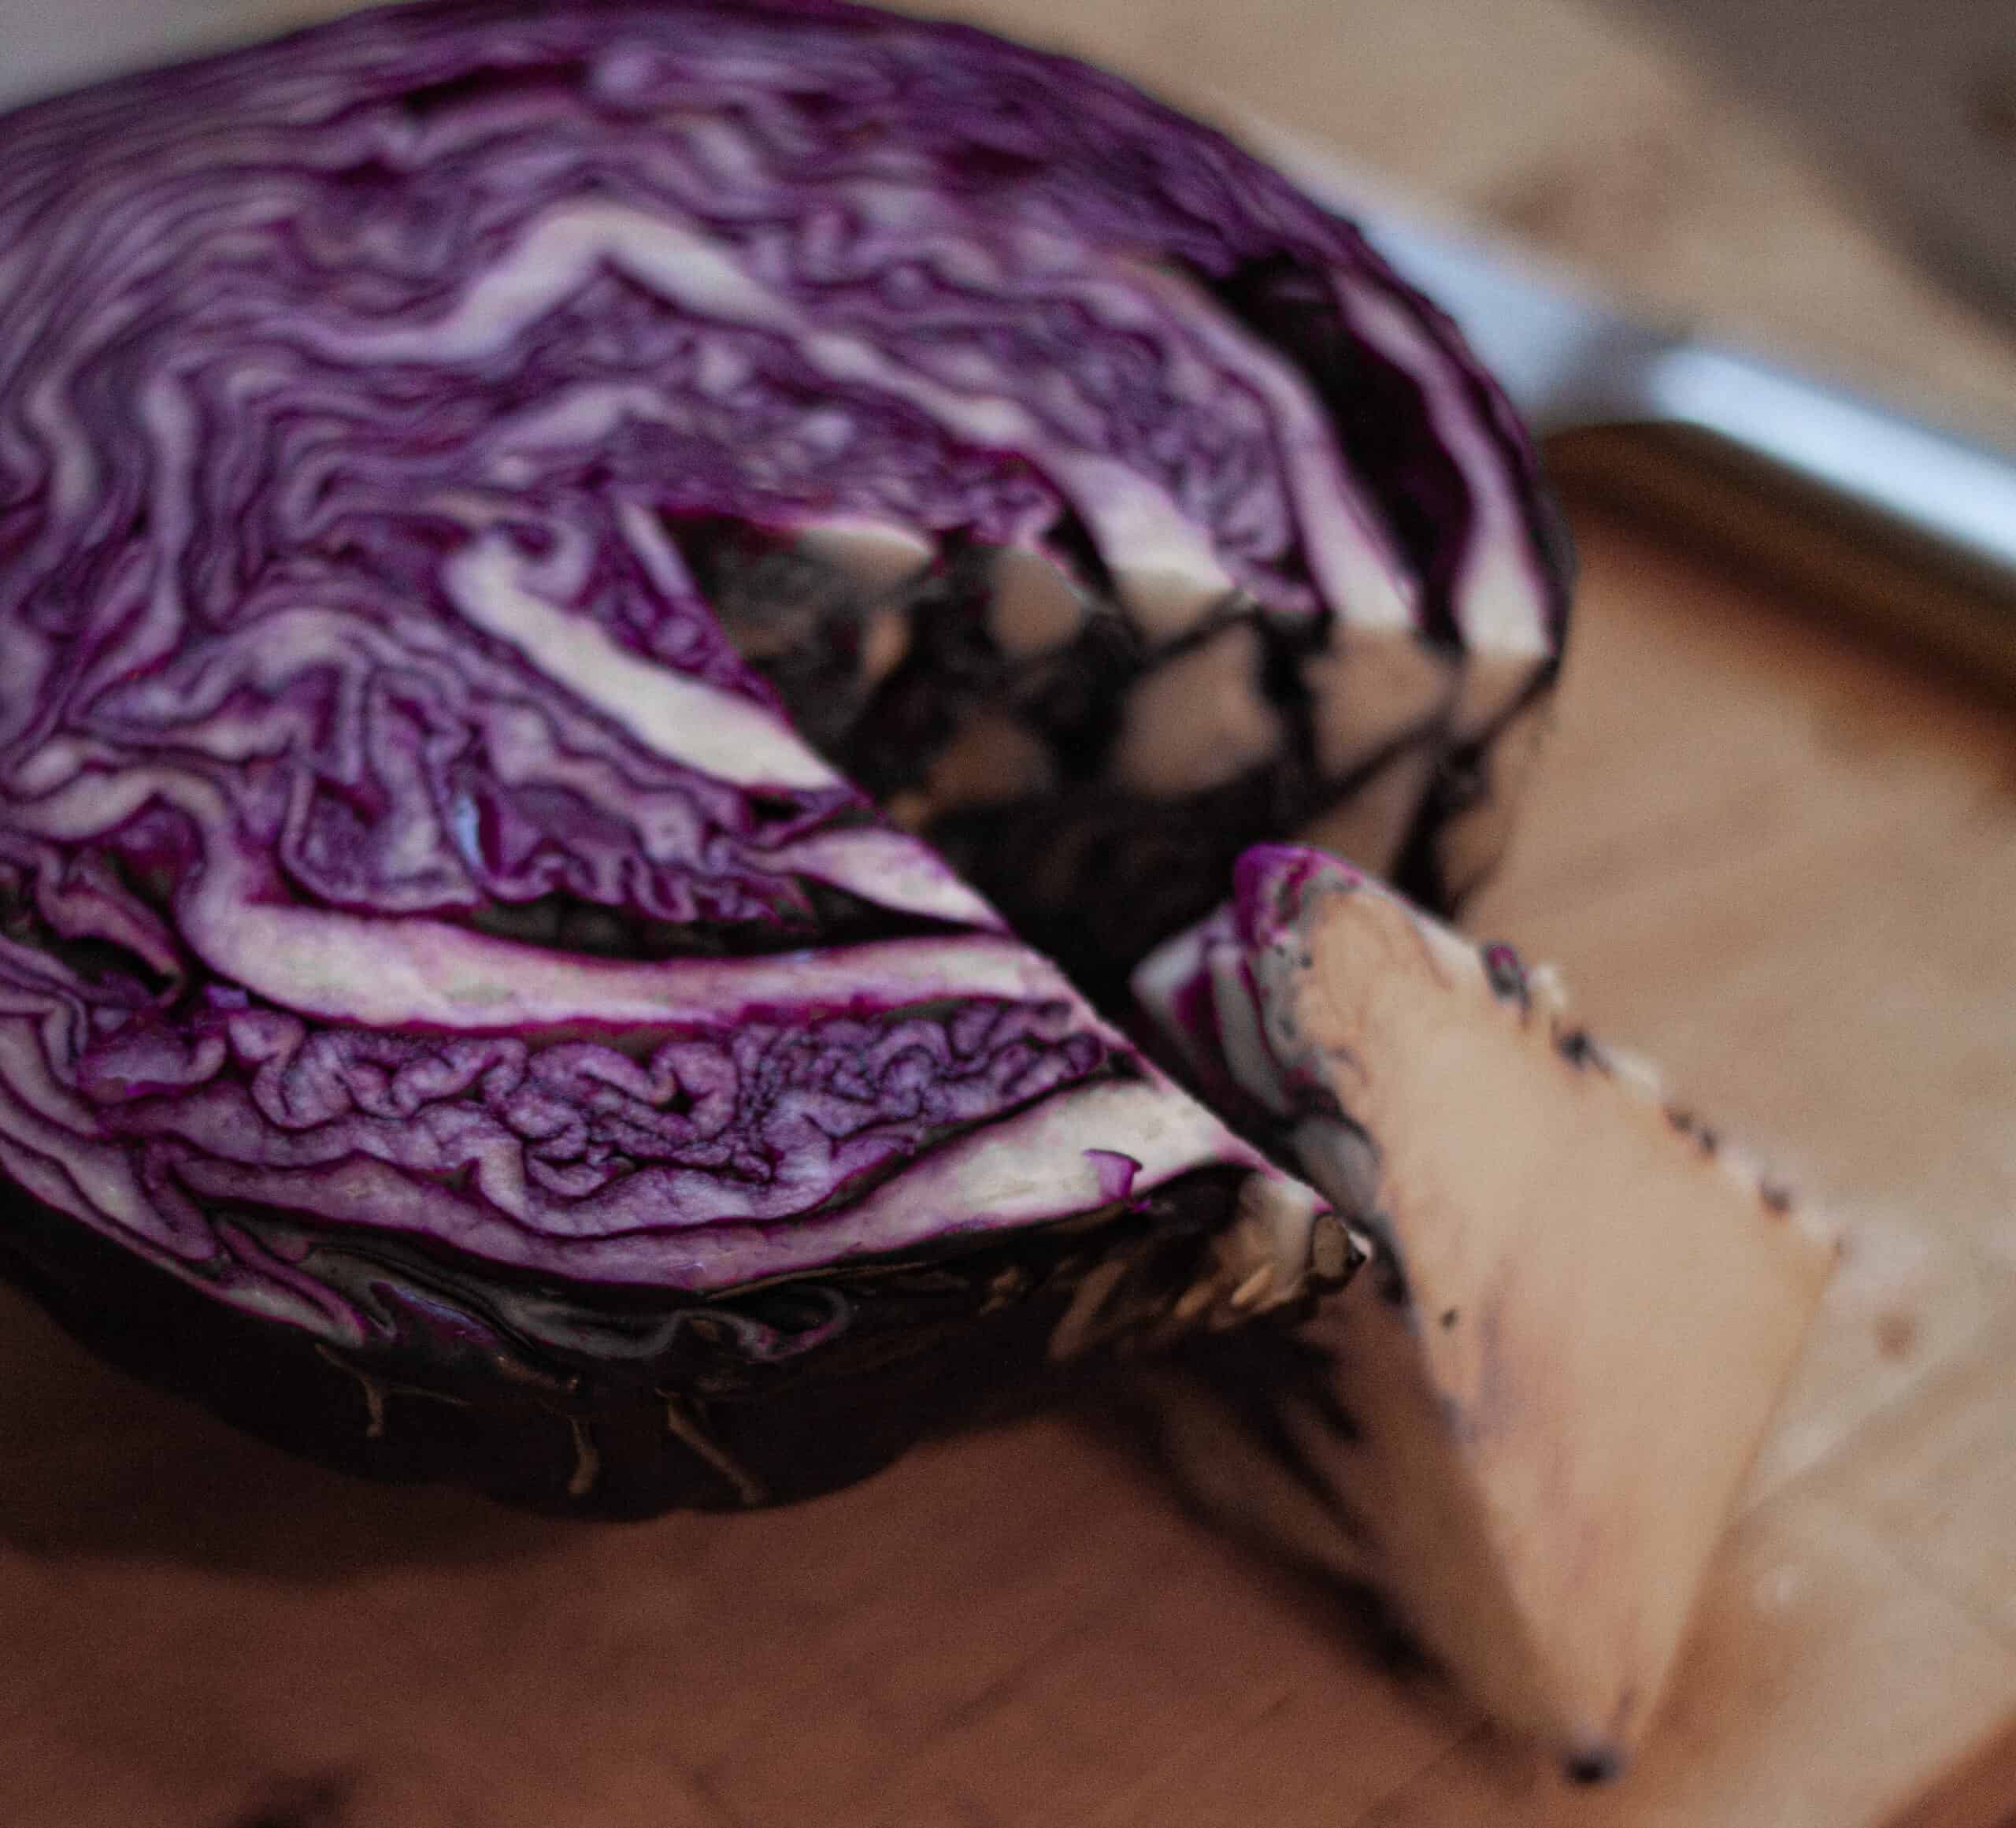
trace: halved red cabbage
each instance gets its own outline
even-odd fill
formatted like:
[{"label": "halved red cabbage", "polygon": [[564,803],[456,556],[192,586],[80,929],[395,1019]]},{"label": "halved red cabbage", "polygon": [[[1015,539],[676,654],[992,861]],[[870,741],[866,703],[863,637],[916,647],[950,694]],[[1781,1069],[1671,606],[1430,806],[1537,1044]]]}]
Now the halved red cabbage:
[{"label": "halved red cabbage", "polygon": [[872,1466],[966,1390],[1086,1342],[1277,1305],[1348,1265],[1316,1201],[1161,1077],[995,910],[1103,994],[1150,945],[1217,899],[1230,857],[1253,838],[1308,830],[1445,903],[1488,864],[1517,750],[1551,678],[1562,627],[1562,569],[1522,436],[1450,330],[1340,223],[1235,147],[1102,74],[969,31],[836,6],[622,4],[406,7],[32,106],[0,121],[0,1154],[12,1189],[0,1257],[79,1332],[272,1435],[371,1470],[453,1474],[527,1500],[624,1510],[793,1494]]}]

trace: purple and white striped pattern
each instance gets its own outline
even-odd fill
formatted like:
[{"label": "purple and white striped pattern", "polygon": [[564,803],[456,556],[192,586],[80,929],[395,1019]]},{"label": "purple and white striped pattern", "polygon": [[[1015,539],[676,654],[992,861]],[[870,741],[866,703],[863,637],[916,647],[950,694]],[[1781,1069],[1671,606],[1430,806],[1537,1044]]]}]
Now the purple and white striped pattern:
[{"label": "purple and white striped pattern", "polygon": [[[1154,1071],[925,847],[891,827],[802,736],[717,622],[679,551],[682,525],[726,518],[812,547],[871,538],[928,567],[947,543],[1094,554],[1114,603],[1151,651],[1236,599],[1312,654],[1327,761],[1346,770],[1412,732],[1425,758],[1482,740],[1545,681],[1562,615],[1524,447],[1461,348],[1340,224],[1235,148],[1104,76],[961,29],[826,6],[423,5],[32,106],[0,124],[0,1165],[43,1200],[172,1270],[302,1326],[340,1327],[324,1296],[221,1213],[413,1233],[485,1261],[583,1279],[705,1290],[1108,1205],[1116,1158],[1134,1195],[1212,1163],[1275,1173]],[[1390,392],[1408,389],[1443,459],[1413,511],[1412,447],[1370,468],[1306,362],[1236,305],[1237,275],[1287,276]]]}]

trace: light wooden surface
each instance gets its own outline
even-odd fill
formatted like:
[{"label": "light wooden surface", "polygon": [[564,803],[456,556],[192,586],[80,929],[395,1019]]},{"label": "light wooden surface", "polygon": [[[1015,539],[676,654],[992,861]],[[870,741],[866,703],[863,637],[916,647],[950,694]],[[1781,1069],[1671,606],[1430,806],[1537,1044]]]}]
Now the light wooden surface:
[{"label": "light wooden surface", "polygon": [[[1838,1207],[1856,1244],[1716,1578],[1674,1696],[1636,1772],[1603,1795],[1567,1794],[1429,1680],[1383,1667],[1326,1566],[1323,1515],[1227,1435],[1216,1493],[1190,1491],[1152,1468],[1143,1418],[1223,1433],[1221,1411],[1179,1380],[928,1451],[862,1489],[789,1514],[581,1529],[517,1518],[449,1493],[376,1491],[298,1466],[94,1366],[20,1302],[0,1300],[0,1819],[6,1828],[1317,1828],[1465,1822],[1984,1828],[2016,1808],[2016,799],[2010,718],[1907,676],[1738,580],[1585,510],[1586,582],[1558,733],[1511,870],[1480,921],[1564,966],[1599,1031],[1662,1057],[1678,1083]],[[988,17],[1102,54],[1178,95],[1217,94],[1334,142],[1462,210],[1524,228],[1631,291],[1767,332],[1984,424],[2016,426],[2016,355],[1912,272],[1827,176],[1659,57],[1566,0],[992,2]]]}]

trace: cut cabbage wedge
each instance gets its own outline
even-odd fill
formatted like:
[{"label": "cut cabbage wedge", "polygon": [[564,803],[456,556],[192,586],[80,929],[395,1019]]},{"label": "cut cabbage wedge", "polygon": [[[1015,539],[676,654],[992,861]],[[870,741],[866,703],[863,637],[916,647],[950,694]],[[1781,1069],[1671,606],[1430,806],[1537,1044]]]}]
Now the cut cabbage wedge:
[{"label": "cut cabbage wedge", "polygon": [[1702,1578],[1796,1357],[1836,1252],[1828,1232],[1660,1096],[1647,1070],[1606,1053],[1566,1021],[1558,989],[1500,947],[1477,948],[1344,863],[1302,847],[1264,847],[1241,860],[1233,905],[1154,955],[1136,980],[1142,999],[1206,1088],[1277,1140],[1376,1249],[1373,1266],[1316,1324],[1336,1351],[1338,1392],[1360,1429],[1344,1472],[1352,1507],[1369,1528],[1378,1577],[1403,1620],[1477,1700],[1557,1749],[1573,1775],[1592,1781],[1615,1773],[1645,1729],[1675,1659]]}]

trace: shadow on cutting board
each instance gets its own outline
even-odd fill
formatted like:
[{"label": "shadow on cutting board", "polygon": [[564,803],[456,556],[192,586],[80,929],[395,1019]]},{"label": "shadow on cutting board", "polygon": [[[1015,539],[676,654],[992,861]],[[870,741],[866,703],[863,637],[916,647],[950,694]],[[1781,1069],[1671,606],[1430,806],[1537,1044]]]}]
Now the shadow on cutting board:
[{"label": "shadow on cutting board", "polygon": [[[564,1555],[589,1531],[631,1528],[532,1516],[455,1488],[376,1484],[301,1461],[98,1360],[20,1293],[0,1291],[0,1541],[36,1558],[132,1558],[328,1585],[391,1566],[466,1567]],[[1395,1669],[1416,1669],[1419,1661],[1361,1578],[1356,1524],[1334,1477],[1351,1427],[1332,1392],[1328,1357],[1306,1339],[1269,1328],[1198,1342],[1169,1360],[1088,1376],[1051,1395],[1063,1415],[1146,1491],[1219,1540],[1304,1618],[1319,1620],[1358,1654]],[[1014,1404],[999,1418],[1007,1422],[1032,1405]]]},{"label": "shadow on cutting board", "polygon": [[1357,1426],[1339,1397],[1336,1359],[1314,1331],[1258,1324],[1226,1334],[1197,1336],[1165,1359],[1119,1370],[1085,1389],[1074,1406],[1077,1418],[1144,1484],[1227,1546],[1303,1617],[1318,1619],[1362,1656],[1396,1674],[1429,1674],[1432,1666],[1366,1578],[1371,1544],[1369,1526],[1352,1504],[1347,1474]]},{"label": "shadow on cutting board", "polygon": [[449,1489],[373,1485],[296,1459],[98,1361],[20,1294],[0,1292],[0,1540],[32,1555],[128,1556],[183,1562],[228,1570],[339,1582],[361,1569],[392,1563],[469,1563],[540,1555],[576,1538],[581,1526],[513,1512],[473,1495]]}]

